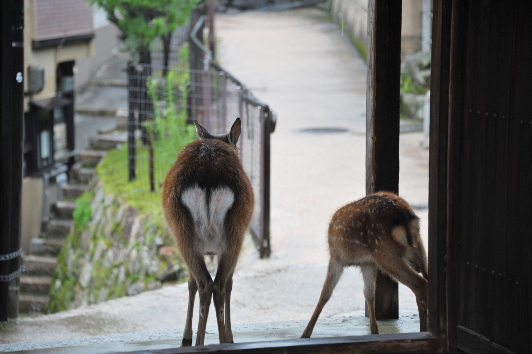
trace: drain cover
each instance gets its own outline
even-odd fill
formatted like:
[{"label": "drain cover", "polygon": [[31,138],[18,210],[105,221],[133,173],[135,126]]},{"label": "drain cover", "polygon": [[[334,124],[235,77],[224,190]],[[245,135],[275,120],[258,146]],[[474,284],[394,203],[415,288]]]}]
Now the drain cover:
[{"label": "drain cover", "polygon": [[348,129],[343,128],[331,127],[318,127],[314,128],[306,128],[298,130],[298,132],[302,133],[319,134],[328,134],[341,133],[348,132]]}]

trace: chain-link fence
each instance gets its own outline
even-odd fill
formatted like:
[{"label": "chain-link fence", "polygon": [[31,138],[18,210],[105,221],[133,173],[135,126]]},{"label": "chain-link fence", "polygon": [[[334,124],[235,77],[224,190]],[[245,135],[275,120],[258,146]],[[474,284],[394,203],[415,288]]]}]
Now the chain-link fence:
[{"label": "chain-link fence", "polygon": [[203,31],[205,17],[199,17],[189,36],[187,32],[180,32],[179,38],[173,38],[173,50],[166,66],[162,55],[158,54],[152,55],[152,64],[130,65],[128,71],[129,115],[128,133],[129,181],[137,180],[140,176],[148,181],[139,186],[154,193],[153,203],[160,203],[159,192],[167,171],[175,160],[178,149],[195,138],[192,122],[197,119],[211,134],[226,134],[236,118],[240,116],[243,126],[238,148],[241,160],[252,185],[255,196],[255,209],[250,228],[261,257],[268,257],[270,252],[269,229],[270,209],[270,135],[275,127],[275,113],[265,104],[256,99],[243,84],[211,59],[211,53],[203,45],[198,33]]}]

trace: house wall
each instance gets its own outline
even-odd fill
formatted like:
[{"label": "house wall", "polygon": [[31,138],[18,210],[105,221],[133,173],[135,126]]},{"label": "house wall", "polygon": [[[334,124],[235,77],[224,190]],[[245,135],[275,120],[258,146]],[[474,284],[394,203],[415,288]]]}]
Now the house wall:
[{"label": "house wall", "polygon": [[[86,39],[72,42],[60,40],[69,37],[83,35],[91,35],[94,27],[92,9],[85,0],[24,0],[24,74],[26,78],[24,82],[24,90],[27,94],[24,99],[24,113],[29,112],[29,101],[34,100],[41,100],[54,97],[57,93],[57,65],[62,62],[76,61],[81,58],[94,55],[95,49],[94,40]],[[42,177],[32,176],[23,177],[21,216],[21,244],[24,252],[28,252],[31,238],[40,236],[43,212],[48,205],[44,206],[44,185]],[[44,86],[40,92],[28,94],[28,69],[30,65],[39,66],[44,69]],[[55,45],[38,48],[34,48],[33,41],[40,41],[53,40],[59,39]],[[52,180],[48,192],[48,204],[54,201],[55,187]]]},{"label": "house wall", "polygon": [[[28,105],[30,100],[38,100],[52,97],[57,93],[56,80],[56,69],[58,62],[75,61],[81,58],[94,55],[94,40],[87,42],[70,42],[60,43],[54,46],[37,49],[33,49],[32,42],[38,40],[53,39],[53,36],[58,36],[63,33],[67,36],[77,35],[83,33],[92,33],[93,29],[92,22],[92,9],[86,5],[84,0],[25,0],[24,5],[25,17],[24,40],[25,51],[24,52],[25,72],[26,76],[28,66],[33,65],[42,66],[44,69],[44,89],[40,92],[26,96],[24,102],[24,109],[25,113],[29,109]],[[70,22],[58,27],[53,27],[49,24],[52,20],[57,21],[62,21],[55,17],[45,17],[40,13],[45,11],[54,13],[56,9],[66,7],[71,10],[80,8],[85,11],[83,15],[78,13],[77,17],[84,19],[82,25],[78,28],[70,30],[62,30],[59,28],[68,28]],[[28,80],[24,80],[25,84],[25,92],[28,92]],[[68,13],[62,13],[63,18],[68,17]],[[72,3],[77,6],[66,6]],[[87,23],[87,16],[90,20],[90,24]]]}]

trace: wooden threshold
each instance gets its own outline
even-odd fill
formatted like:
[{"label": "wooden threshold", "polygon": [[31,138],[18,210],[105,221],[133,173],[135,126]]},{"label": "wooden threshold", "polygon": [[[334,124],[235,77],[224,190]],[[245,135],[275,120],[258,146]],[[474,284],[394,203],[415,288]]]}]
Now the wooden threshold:
[{"label": "wooden threshold", "polygon": [[282,354],[303,353],[310,354],[333,353],[338,354],[355,352],[360,353],[444,353],[445,340],[434,336],[426,332],[419,333],[391,334],[339,337],[282,340],[247,343],[212,345],[197,347],[187,347],[153,350],[147,350],[128,352],[130,354],[150,353],[155,354],[192,353],[255,353]]}]

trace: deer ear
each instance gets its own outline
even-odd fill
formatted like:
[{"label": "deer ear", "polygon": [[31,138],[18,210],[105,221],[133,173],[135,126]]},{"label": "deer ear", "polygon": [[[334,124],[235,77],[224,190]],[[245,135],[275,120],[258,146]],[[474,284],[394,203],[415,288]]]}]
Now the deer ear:
[{"label": "deer ear", "polygon": [[210,137],[210,133],[202,126],[195,120],[194,122],[196,130],[197,133],[200,139],[205,139],[209,137]]},{"label": "deer ear", "polygon": [[230,131],[229,135],[229,139],[230,143],[236,146],[238,140],[241,133],[241,122],[240,118],[237,118],[233,124]]}]

